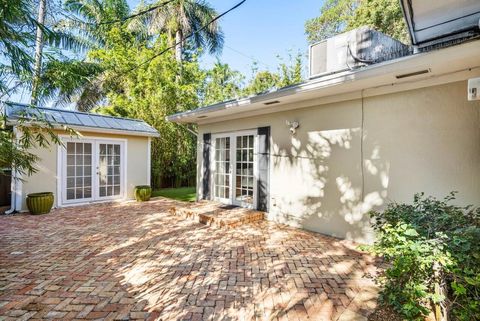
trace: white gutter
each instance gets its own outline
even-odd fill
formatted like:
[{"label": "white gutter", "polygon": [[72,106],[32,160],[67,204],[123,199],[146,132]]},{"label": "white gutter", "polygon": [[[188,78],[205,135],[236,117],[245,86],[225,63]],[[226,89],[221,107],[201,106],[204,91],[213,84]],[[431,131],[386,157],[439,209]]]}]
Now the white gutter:
[{"label": "white gutter", "polygon": [[17,179],[16,177],[16,173],[12,167],[11,180],[11,200],[10,209],[4,212],[4,214],[9,215],[14,213],[15,212],[16,194],[16,189],[17,185],[16,183]]},{"label": "white gutter", "polygon": [[[175,123],[179,126],[185,129],[193,135],[193,136],[198,137],[198,133],[193,130],[189,128],[185,125],[180,123]],[[168,117],[164,118],[168,121]]]},{"label": "white gutter", "polygon": [[[359,69],[342,72],[311,80],[304,83],[284,88],[273,92],[246,98],[224,102],[194,110],[168,116],[166,120],[181,123],[202,123],[206,121],[213,121],[217,118],[232,117],[237,115],[249,116],[246,114],[260,111],[265,113],[278,111],[281,105],[295,107],[293,103],[324,97],[340,98],[346,94],[355,92],[364,89],[385,86],[400,85],[415,80],[430,79],[453,72],[470,68],[478,67],[479,63],[478,56],[480,52],[480,40],[477,40],[446,48],[408,56],[384,62]],[[403,76],[419,71],[428,70],[422,75],[409,77]],[[269,103],[279,100],[278,104],[269,105]]]},{"label": "white gutter", "polygon": [[10,186],[11,194],[12,194],[10,198],[10,208],[7,212],[6,210],[5,213],[7,215],[13,214],[15,211],[15,200],[16,194],[17,194],[15,189],[17,188],[17,180],[15,176],[15,174],[13,174],[13,169],[12,172],[12,182]]}]

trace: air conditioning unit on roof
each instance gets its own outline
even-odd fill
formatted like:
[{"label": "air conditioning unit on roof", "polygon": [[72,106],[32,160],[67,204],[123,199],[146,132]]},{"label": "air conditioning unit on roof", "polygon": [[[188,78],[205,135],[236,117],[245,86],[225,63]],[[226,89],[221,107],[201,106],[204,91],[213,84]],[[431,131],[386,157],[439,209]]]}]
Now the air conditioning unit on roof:
[{"label": "air conditioning unit on roof", "polygon": [[309,51],[309,77],[313,78],[327,74],[339,72],[357,68],[367,65],[389,60],[407,55],[411,52],[411,47],[382,33],[368,27],[361,27],[335,36],[310,46]]}]

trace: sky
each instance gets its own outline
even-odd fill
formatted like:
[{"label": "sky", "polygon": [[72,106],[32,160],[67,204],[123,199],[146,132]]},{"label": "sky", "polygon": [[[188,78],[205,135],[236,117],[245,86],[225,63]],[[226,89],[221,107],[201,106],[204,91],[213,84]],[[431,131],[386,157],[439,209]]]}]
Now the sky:
[{"label": "sky", "polygon": [[[287,59],[290,50],[294,55],[299,51],[306,56],[308,45],[304,31],[304,24],[306,20],[319,15],[322,0],[247,0],[243,5],[222,18],[220,24],[225,36],[225,42],[222,54],[218,57],[223,63],[227,63],[234,69],[239,71],[247,77],[251,76],[251,65],[257,60],[259,69],[266,69],[275,70],[278,63],[277,54]],[[241,0],[207,0],[220,14],[236,4]],[[202,65],[206,68],[212,65],[218,58],[205,55],[202,58]],[[133,8],[139,2],[135,0],[129,0],[129,5]]]},{"label": "sky", "polygon": [[[201,66],[206,69],[210,67],[218,60],[224,63],[228,63],[232,69],[240,71],[248,80],[252,75],[252,65],[256,62],[259,69],[275,71],[279,62],[278,56],[283,57],[284,61],[288,60],[289,53],[295,55],[298,51],[305,56],[304,65],[306,65],[306,58],[308,46],[304,32],[304,25],[306,20],[318,16],[323,0],[247,0],[243,5],[221,18],[220,25],[224,33],[225,39],[223,51],[218,57],[205,54],[201,57]],[[220,14],[237,4],[241,0],[207,0]],[[11,96],[9,100],[28,103],[30,99],[30,93],[22,90]],[[131,9],[135,8],[140,0],[127,0]]]}]

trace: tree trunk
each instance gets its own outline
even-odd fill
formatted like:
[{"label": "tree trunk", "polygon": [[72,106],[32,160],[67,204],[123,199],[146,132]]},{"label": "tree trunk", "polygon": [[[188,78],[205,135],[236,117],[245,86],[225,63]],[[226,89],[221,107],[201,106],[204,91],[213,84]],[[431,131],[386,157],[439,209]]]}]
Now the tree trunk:
[{"label": "tree trunk", "polygon": [[440,265],[436,262],[433,267],[434,277],[435,278],[434,289],[436,295],[445,297],[445,300],[442,302],[434,304],[434,313],[436,321],[447,321],[449,320],[448,316],[449,312],[447,299],[446,296],[447,296],[446,283]]},{"label": "tree trunk", "polygon": [[[32,90],[31,103],[32,105],[36,105],[38,101],[39,87],[40,78],[41,74],[42,60],[44,39],[43,38],[43,30],[38,25],[36,30],[35,53],[35,62],[34,69]],[[38,16],[37,20],[40,25],[43,25],[45,21],[46,11],[46,0],[39,0]]]},{"label": "tree trunk", "polygon": [[175,48],[175,56],[178,63],[182,62],[183,44],[183,34],[182,30],[178,30],[176,31]]}]

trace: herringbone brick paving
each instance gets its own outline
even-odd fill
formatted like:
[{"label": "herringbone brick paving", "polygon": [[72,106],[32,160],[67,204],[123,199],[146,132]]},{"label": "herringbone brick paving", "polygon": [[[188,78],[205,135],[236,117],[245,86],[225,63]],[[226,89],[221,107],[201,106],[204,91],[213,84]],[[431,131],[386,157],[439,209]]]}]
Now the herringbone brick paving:
[{"label": "herringbone brick paving", "polygon": [[264,221],[241,226],[235,229],[224,229],[209,227],[170,213],[171,206],[183,206],[167,199],[157,199],[144,203],[114,203],[65,208],[40,216],[24,214],[0,218],[0,320],[34,320],[47,319],[70,320],[327,320],[363,320],[375,308],[376,288],[366,274],[376,272],[372,259],[345,242],[317,234]]}]

